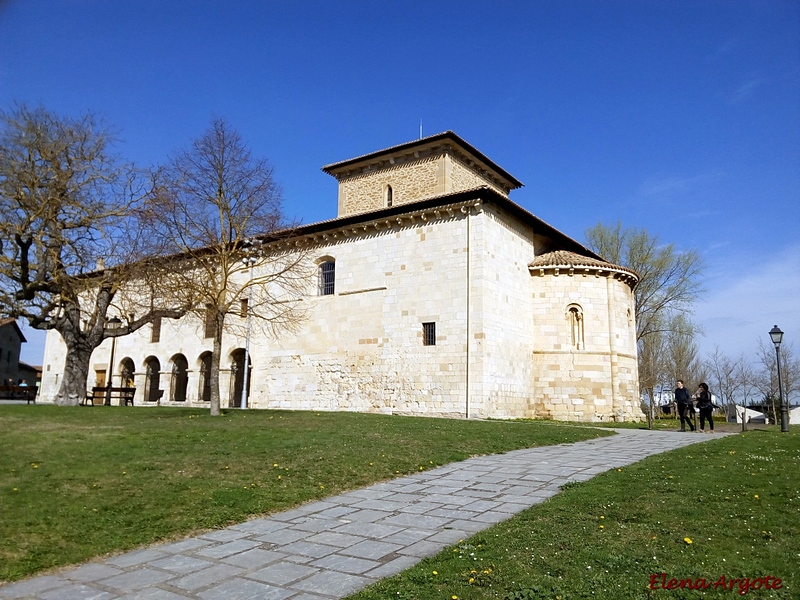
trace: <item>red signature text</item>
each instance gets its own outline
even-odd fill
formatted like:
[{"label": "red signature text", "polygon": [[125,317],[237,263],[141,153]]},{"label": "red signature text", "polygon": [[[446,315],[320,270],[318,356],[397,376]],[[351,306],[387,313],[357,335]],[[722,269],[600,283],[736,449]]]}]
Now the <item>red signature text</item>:
[{"label": "red signature text", "polygon": [[730,578],[723,575],[715,580],[703,578],[675,578],[663,573],[651,574],[649,580],[649,589],[675,590],[680,589],[704,590],[709,589],[734,591],[740,595],[746,595],[749,591],[762,590],[777,590],[782,588],[782,579],[769,575],[761,577]]}]

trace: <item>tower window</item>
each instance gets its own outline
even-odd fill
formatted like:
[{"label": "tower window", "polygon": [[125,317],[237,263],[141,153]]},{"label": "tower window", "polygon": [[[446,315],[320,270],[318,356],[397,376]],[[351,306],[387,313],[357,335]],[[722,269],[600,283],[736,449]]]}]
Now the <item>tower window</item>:
[{"label": "tower window", "polygon": [[393,190],[391,186],[392,185],[387,185],[386,188],[385,192],[386,204],[387,207],[392,207],[393,203]]}]

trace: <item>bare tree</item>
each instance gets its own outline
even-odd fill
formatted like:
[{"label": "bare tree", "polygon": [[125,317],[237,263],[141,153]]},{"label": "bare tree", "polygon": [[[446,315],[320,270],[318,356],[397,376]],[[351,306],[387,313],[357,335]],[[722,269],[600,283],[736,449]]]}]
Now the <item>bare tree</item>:
[{"label": "bare tree", "polygon": [[[766,406],[771,409],[773,421],[776,422],[780,411],[778,403],[780,397],[778,388],[777,365],[776,355],[774,346],[759,339],[757,353],[759,370],[755,378],[755,384]],[[781,375],[783,386],[784,401],[789,405],[791,399],[797,392],[800,387],[800,361],[794,355],[793,343],[785,343],[780,346],[781,362]]]},{"label": "bare tree", "polygon": [[715,346],[713,351],[708,357],[705,363],[710,375],[710,381],[712,389],[724,404],[736,403],[736,397],[742,392],[743,381],[740,375],[743,358],[733,359],[724,354],[718,346]]},{"label": "bare tree", "polygon": [[668,327],[676,323],[672,319],[663,317],[678,313],[688,313],[694,300],[701,291],[700,278],[702,271],[701,256],[695,251],[677,252],[672,244],[662,244],[657,236],[651,236],[647,231],[633,228],[625,230],[619,222],[614,228],[601,223],[586,231],[587,246],[607,260],[636,271],[640,278],[635,290],[637,340],[658,331],[669,331]]},{"label": "bare tree", "polygon": [[274,333],[293,328],[303,316],[298,299],[307,291],[310,272],[305,266],[305,253],[296,245],[287,242],[294,230],[284,222],[281,207],[281,191],[273,176],[273,170],[266,160],[254,158],[238,133],[222,120],[215,120],[207,131],[157,173],[155,191],[148,200],[145,213],[156,238],[165,244],[159,251],[176,252],[184,265],[174,271],[177,284],[170,289],[179,304],[193,302],[195,314],[214,337],[210,374],[211,384],[211,415],[220,415],[219,379],[223,334],[231,326],[226,317],[232,314],[247,314],[262,328]]},{"label": "bare tree", "polygon": [[[674,368],[689,368],[692,339],[696,330],[686,316],[700,291],[699,278],[702,271],[702,261],[697,251],[677,252],[672,244],[662,244],[657,236],[651,236],[647,231],[633,228],[624,229],[619,222],[613,227],[599,223],[585,232],[587,246],[605,259],[636,271],[640,278],[634,292],[640,387],[650,398],[651,405],[647,423],[652,427],[652,409],[654,389]],[[683,352],[684,356],[668,356],[670,352],[676,353]]]},{"label": "bare tree", "polygon": [[42,108],[30,109],[24,105],[0,114],[0,207],[4,219],[0,223],[0,311],[5,316],[26,319],[34,329],[56,330],[64,340],[67,350],[64,374],[55,401],[63,405],[76,405],[85,394],[91,353],[105,338],[125,334],[151,321],[156,316],[177,316],[176,312],[159,307],[152,297],[148,303],[149,310],[119,329],[107,328],[109,307],[136,269],[129,268],[136,260],[137,237],[134,222],[130,220],[131,208],[141,196],[143,188],[134,167],[118,160],[111,152],[113,140],[106,128],[90,115],[77,118],[62,118]]},{"label": "bare tree", "polygon": [[665,368],[666,364],[664,359],[666,344],[666,335],[659,329],[639,342],[638,360],[639,364],[639,380],[641,389],[648,400],[645,411],[648,419],[648,427],[652,428],[655,412],[655,390],[665,378]]},{"label": "bare tree", "polygon": [[678,314],[672,316],[672,322],[667,326],[666,355],[667,370],[671,377],[672,385],[679,379],[683,380],[687,385],[692,385],[697,378],[700,366],[697,356],[697,345],[694,340],[696,336],[696,327],[685,314]]}]

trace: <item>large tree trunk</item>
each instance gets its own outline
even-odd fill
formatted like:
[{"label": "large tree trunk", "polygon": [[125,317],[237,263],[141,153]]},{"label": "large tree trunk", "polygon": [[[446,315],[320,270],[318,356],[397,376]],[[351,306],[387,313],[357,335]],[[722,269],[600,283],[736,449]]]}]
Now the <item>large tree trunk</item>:
[{"label": "large tree trunk", "polygon": [[224,325],[224,313],[218,311],[216,317],[216,323],[211,362],[211,388],[210,411],[210,416],[218,416],[221,414],[220,409],[221,400],[220,393],[220,370],[222,343],[222,337]]},{"label": "large tree trunk", "polygon": [[54,400],[56,405],[67,406],[77,406],[86,394],[91,356],[94,349],[83,340],[73,340],[73,343],[67,343],[67,352],[63,376],[59,390]]}]

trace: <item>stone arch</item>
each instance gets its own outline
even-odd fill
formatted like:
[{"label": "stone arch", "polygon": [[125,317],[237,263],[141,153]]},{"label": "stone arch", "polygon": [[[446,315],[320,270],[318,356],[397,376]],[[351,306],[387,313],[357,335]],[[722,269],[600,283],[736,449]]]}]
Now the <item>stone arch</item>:
[{"label": "stone arch", "polygon": [[573,303],[566,307],[566,317],[568,325],[570,348],[577,350],[585,350],[584,322],[585,321],[582,307],[579,304]]},{"label": "stone arch", "polygon": [[159,359],[153,355],[144,360],[145,372],[145,381],[144,400],[147,402],[159,402],[164,392],[160,388],[160,371],[161,367]]},{"label": "stone arch", "polygon": [[135,387],[135,365],[133,361],[130,357],[125,357],[120,362],[120,381],[121,387]]},{"label": "stone arch", "polygon": [[[242,393],[244,385],[244,368],[245,350],[242,348],[237,348],[231,352],[230,358],[231,364],[231,374],[229,406],[236,408],[241,408]],[[252,355],[248,355],[248,373],[246,397],[249,405],[249,399],[252,377]]]},{"label": "stone arch", "polygon": [[199,382],[198,397],[201,402],[210,402],[211,396],[211,366],[212,354],[209,350],[201,354],[198,358],[199,376]]},{"label": "stone arch", "polygon": [[188,362],[186,358],[183,354],[175,354],[170,361],[172,366],[171,371],[170,402],[185,402],[187,398],[188,376]]}]

